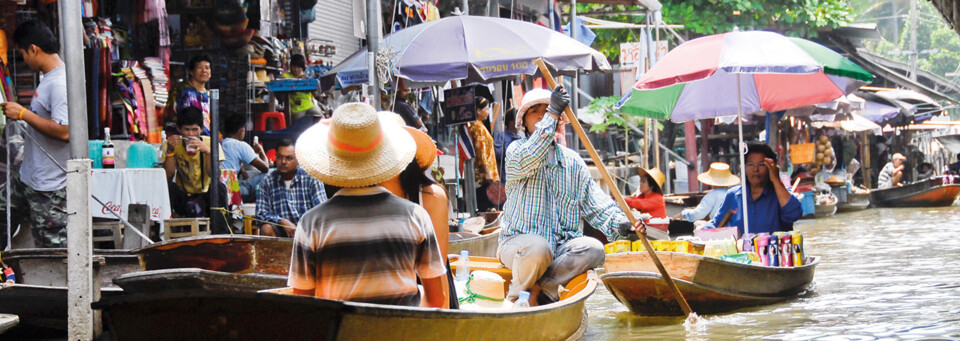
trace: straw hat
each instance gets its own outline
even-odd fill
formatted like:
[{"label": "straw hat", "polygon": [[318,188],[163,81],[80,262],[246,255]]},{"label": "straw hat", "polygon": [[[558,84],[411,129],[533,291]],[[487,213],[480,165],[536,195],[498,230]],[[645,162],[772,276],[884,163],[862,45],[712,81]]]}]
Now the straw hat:
[{"label": "straw hat", "polygon": [[522,129],[524,124],[524,118],[527,110],[532,107],[538,104],[549,104],[552,93],[552,91],[538,88],[539,89],[533,89],[525,93],[520,106],[517,112],[516,125],[517,127]]},{"label": "straw hat", "polygon": [[401,116],[393,112],[385,111],[381,111],[377,113],[383,116],[387,116],[395,120],[400,125],[404,127],[413,138],[416,144],[415,160],[420,168],[426,168],[433,165],[434,161],[436,158],[438,149],[436,144],[430,136],[423,132],[415,128],[411,127],[405,125],[405,122]]},{"label": "straw hat", "polygon": [[740,184],[740,178],[734,175],[730,172],[730,168],[728,164],[720,162],[710,164],[710,169],[706,172],[699,174],[697,178],[699,181],[705,184],[716,187],[728,187]]},{"label": "straw hat", "polygon": [[348,103],[340,106],[335,110],[331,119],[321,121],[308,129],[298,138],[296,145],[296,155],[301,167],[307,172],[325,183],[340,187],[364,187],[382,182],[400,173],[413,159],[416,149],[414,140],[395,119],[385,114],[378,114],[374,108],[364,103]]},{"label": "straw hat", "polygon": [[466,310],[507,310],[512,309],[512,303],[505,299],[504,280],[500,275],[489,271],[481,270],[472,271],[465,286],[465,292],[468,296],[460,298],[460,308]]},{"label": "straw hat", "polygon": [[666,180],[665,176],[660,170],[656,168],[652,168],[648,170],[647,169],[639,168],[638,171],[639,175],[642,177],[645,175],[649,174],[657,184],[658,188],[663,189],[663,185]]}]

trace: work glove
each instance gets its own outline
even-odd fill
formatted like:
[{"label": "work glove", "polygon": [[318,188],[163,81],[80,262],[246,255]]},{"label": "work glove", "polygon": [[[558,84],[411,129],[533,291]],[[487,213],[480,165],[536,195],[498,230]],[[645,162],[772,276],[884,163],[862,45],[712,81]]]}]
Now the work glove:
[{"label": "work glove", "polygon": [[570,97],[568,93],[559,85],[557,85],[552,94],[550,100],[547,111],[555,115],[563,116],[563,111],[566,109],[570,102]]}]

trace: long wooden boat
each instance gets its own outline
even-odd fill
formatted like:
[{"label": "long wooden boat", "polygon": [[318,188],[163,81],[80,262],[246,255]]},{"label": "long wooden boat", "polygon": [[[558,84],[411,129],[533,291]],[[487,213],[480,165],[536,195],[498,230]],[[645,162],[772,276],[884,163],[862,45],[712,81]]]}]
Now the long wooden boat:
[{"label": "long wooden boat", "polygon": [[19,322],[19,318],[17,315],[7,314],[0,314],[0,334],[4,333],[8,330],[16,326]]},{"label": "long wooden boat", "polygon": [[[672,252],[657,252],[658,256],[694,311],[701,314],[721,313],[744,307],[768,304],[793,298],[805,292],[812,282],[815,268],[819,262],[819,257],[807,257],[808,263],[798,267],[769,267],[739,264],[693,254]],[[606,272],[601,278],[610,292],[634,314],[654,316],[683,316],[682,311],[646,252],[630,252],[607,255],[605,264]]]},{"label": "long wooden boat", "polygon": [[125,294],[134,293],[158,293],[168,291],[179,291],[200,290],[222,292],[255,292],[266,289],[285,286],[287,282],[287,276],[274,274],[250,273],[241,274],[192,268],[155,270],[136,272],[117,277],[113,281],[116,285],[122,288]]},{"label": "long wooden boat", "polygon": [[953,204],[960,194],[960,184],[950,183],[944,183],[942,176],[922,181],[891,188],[871,190],[871,200],[874,205],[882,207],[934,207],[949,206]]},{"label": "long wooden boat", "polygon": [[[182,339],[187,336],[191,339],[234,339],[251,340],[274,339],[359,340],[435,340],[455,338],[465,340],[575,340],[582,336],[586,328],[585,300],[594,292],[599,280],[591,270],[572,280],[558,302],[515,311],[473,311],[396,306],[340,301],[293,295],[287,289],[247,292],[201,290],[167,291],[156,293],[136,293],[102,299],[95,307],[103,309],[109,329],[118,340],[159,340]],[[265,317],[273,322],[263,323]]]},{"label": "long wooden boat", "polygon": [[448,252],[452,254],[459,254],[461,250],[468,250],[471,256],[496,257],[496,255],[500,233],[499,226],[492,229],[485,229],[479,234],[464,232],[455,232],[450,234],[448,245]]},{"label": "long wooden boat", "polygon": [[253,273],[286,275],[289,269],[292,250],[292,239],[246,235],[213,235],[178,239],[150,245],[133,251],[138,257],[143,270],[157,270],[183,268],[193,268],[232,273]]},{"label": "long wooden boat", "polygon": [[[19,315],[19,325],[8,332],[14,334],[35,337],[39,335],[50,336],[64,336],[67,329],[67,250],[63,248],[51,249],[21,249],[2,252],[3,261],[14,270],[17,276],[16,284],[0,284],[0,313]],[[138,271],[140,267],[136,256],[125,250],[94,250],[94,275],[99,286],[102,297],[108,297],[120,294],[122,290],[112,283],[112,279],[127,273]]]},{"label": "long wooden boat", "polygon": [[867,193],[862,194],[846,193],[846,202],[841,202],[837,204],[837,213],[851,212],[865,209],[869,207],[871,202],[870,200],[871,194]]}]

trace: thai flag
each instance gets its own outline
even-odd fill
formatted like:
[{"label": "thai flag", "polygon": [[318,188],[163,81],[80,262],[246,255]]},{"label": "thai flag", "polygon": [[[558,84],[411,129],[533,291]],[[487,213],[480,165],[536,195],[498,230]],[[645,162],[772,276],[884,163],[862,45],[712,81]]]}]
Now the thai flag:
[{"label": "thai flag", "polygon": [[459,132],[458,150],[459,154],[461,160],[469,160],[475,158],[475,150],[473,141],[468,131],[468,129],[465,125]]}]

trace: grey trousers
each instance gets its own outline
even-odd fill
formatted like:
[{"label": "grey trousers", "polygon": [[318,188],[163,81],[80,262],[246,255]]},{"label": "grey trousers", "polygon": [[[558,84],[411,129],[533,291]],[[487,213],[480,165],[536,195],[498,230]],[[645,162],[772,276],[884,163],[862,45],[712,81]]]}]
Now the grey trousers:
[{"label": "grey trousers", "polygon": [[563,285],[587,270],[603,265],[605,255],[602,243],[596,239],[589,237],[581,237],[570,240],[553,251],[546,239],[541,236],[533,234],[522,234],[509,237],[501,242],[498,247],[497,255],[500,261],[512,270],[513,277],[507,298],[513,300],[517,298],[519,291],[524,290],[528,291],[536,284],[540,285],[543,293],[555,301],[559,299],[558,286]]}]

